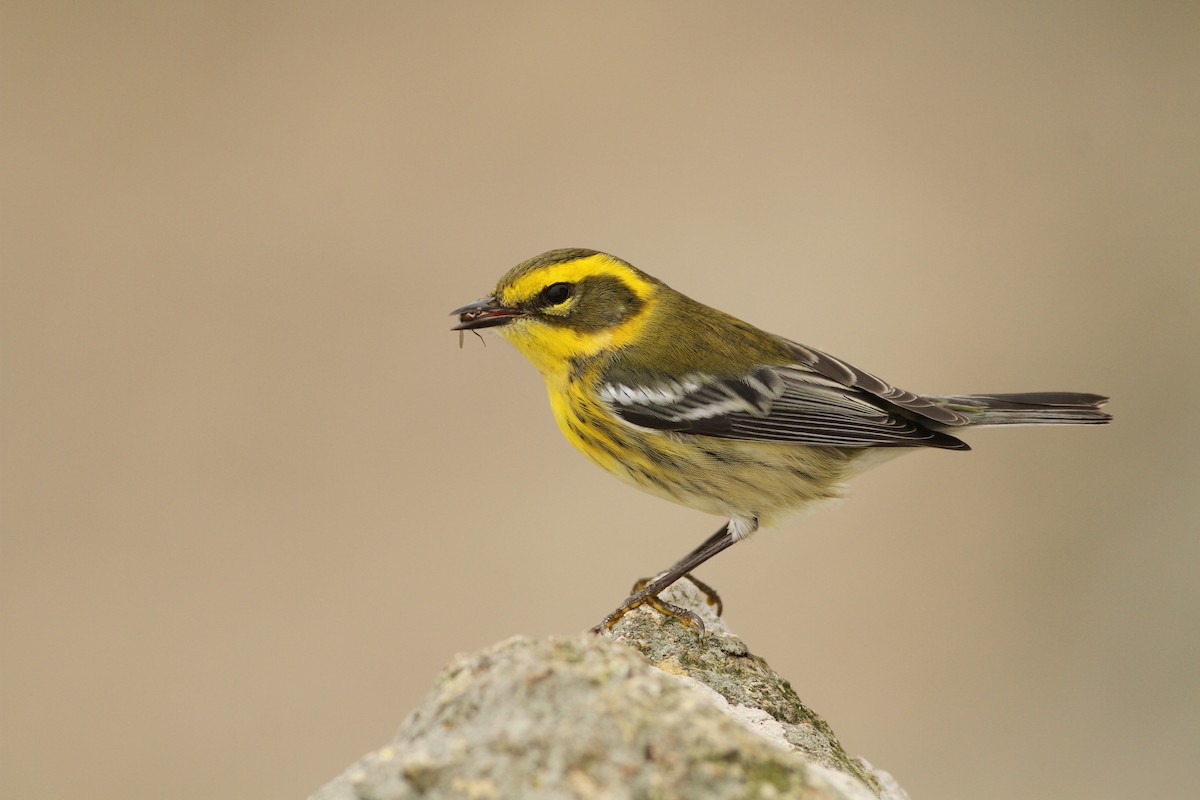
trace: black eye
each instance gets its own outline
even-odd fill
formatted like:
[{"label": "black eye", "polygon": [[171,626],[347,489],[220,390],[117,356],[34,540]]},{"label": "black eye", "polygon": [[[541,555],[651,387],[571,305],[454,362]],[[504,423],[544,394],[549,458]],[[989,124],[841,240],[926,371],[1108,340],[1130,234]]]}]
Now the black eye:
[{"label": "black eye", "polygon": [[542,304],[548,306],[558,305],[566,301],[573,293],[574,285],[566,282],[559,282],[551,285],[542,290],[541,295]]}]

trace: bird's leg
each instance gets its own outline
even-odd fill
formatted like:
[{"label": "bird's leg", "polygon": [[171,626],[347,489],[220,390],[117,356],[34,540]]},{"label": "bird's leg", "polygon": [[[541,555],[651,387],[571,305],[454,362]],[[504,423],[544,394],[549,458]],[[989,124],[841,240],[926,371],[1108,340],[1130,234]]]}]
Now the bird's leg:
[{"label": "bird's leg", "polygon": [[[673,616],[688,624],[696,626],[703,635],[705,626],[698,616],[691,611],[670,603],[654,595],[648,595],[642,603],[655,609],[665,616]],[[723,613],[723,603],[717,591],[701,581],[690,572],[681,577],[687,579],[704,595],[708,604],[716,607],[717,617]],[[651,578],[643,578],[636,581],[631,591],[631,597],[638,594],[651,582]],[[597,626],[592,632],[598,633],[601,627]]]},{"label": "bird's leg", "polygon": [[688,580],[703,594],[704,594],[709,605],[716,607],[716,614],[719,618],[723,613],[723,602],[715,589],[706,583],[697,578],[694,574],[689,572],[684,577]]},{"label": "bird's leg", "polygon": [[[725,603],[721,603],[721,596],[709,585],[690,572],[685,576],[708,600],[709,606],[716,606],[716,615],[720,616],[725,610]],[[725,528],[722,528],[706,539],[702,545],[684,557],[684,560],[688,560],[708,547],[715,541],[725,534]],[[629,592],[630,596],[637,594],[650,583],[650,578],[641,578]]]},{"label": "bird's leg", "polygon": [[[662,576],[641,586],[599,625],[592,629],[595,634],[610,629],[628,612],[642,605],[649,604],[661,613],[679,618],[686,623],[694,624],[703,634],[704,630],[703,623],[695,614],[661,600],[657,595],[709,559],[733,544],[736,540],[727,523],[698,547],[674,565]],[[710,589],[704,593],[711,597],[716,594]]]},{"label": "bird's leg", "polygon": [[[711,546],[717,541],[726,535],[728,526],[724,526],[707,539],[678,563],[682,563],[694,558]],[[643,578],[636,581],[631,591],[631,595],[639,593],[642,590],[654,579],[650,578]],[[706,585],[701,590],[707,594],[710,592],[715,596],[716,592]],[[694,583],[698,583],[698,580],[689,572],[685,576]]]},{"label": "bird's leg", "polygon": [[[718,592],[712,587],[698,578],[690,572],[683,576],[683,577],[693,584],[701,593],[705,595],[707,603],[711,606],[715,606],[717,616],[723,615],[723,603]],[[631,589],[631,595],[638,593],[647,585],[651,582],[652,578],[646,577],[636,581]]]}]

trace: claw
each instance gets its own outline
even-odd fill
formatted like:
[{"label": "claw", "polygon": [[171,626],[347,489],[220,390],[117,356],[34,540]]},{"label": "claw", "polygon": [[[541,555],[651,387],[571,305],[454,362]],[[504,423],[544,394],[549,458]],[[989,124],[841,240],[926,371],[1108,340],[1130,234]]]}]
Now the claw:
[{"label": "claw", "polygon": [[[723,602],[718,592],[706,583],[697,578],[693,573],[687,573],[684,577],[689,581],[705,596],[707,604],[716,607],[716,616],[723,616]],[[638,594],[654,579],[651,578],[641,578],[633,584],[630,592],[631,596]]]},{"label": "claw", "polygon": [[700,617],[693,612],[663,600],[656,595],[645,591],[646,581],[638,581],[643,588],[634,592],[620,607],[610,614],[598,625],[592,628],[590,632],[597,635],[613,629],[626,614],[644,605],[649,606],[665,616],[677,619],[686,626],[694,627],[702,638],[706,633],[706,628]]},{"label": "claw", "polygon": [[704,623],[698,615],[691,611],[667,602],[656,596],[648,596],[644,602],[665,616],[677,618],[683,625],[695,627],[699,636],[703,638],[706,634],[706,629]]},{"label": "claw", "polygon": [[591,630],[595,635],[610,630],[630,611],[643,605],[649,605],[664,615],[677,618],[685,624],[695,626],[703,637],[706,628],[696,614],[661,600],[658,595],[682,577],[688,577],[707,598],[708,604],[717,606],[718,616],[723,609],[720,598],[712,588],[690,575],[692,570],[736,542],[737,538],[731,528],[732,523],[728,523],[658,578],[651,581],[643,579],[635,584],[634,590],[622,605]]},{"label": "claw", "polygon": [[705,595],[708,605],[716,607],[716,615],[719,617],[723,615],[723,602],[716,590],[704,582],[697,578],[691,572],[683,576],[692,583],[701,593]]}]

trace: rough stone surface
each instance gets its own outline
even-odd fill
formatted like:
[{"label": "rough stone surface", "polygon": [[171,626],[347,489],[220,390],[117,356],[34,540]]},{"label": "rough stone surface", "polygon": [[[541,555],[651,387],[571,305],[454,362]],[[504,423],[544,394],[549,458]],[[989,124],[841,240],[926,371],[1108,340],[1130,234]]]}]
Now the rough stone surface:
[{"label": "rough stone surface", "polygon": [[312,796],[312,800],[384,800],[456,798],[554,800],[558,798],[720,800],[739,798],[792,798],[810,800],[906,800],[907,796],[890,776],[845,753],[824,720],[803,705],[787,682],[729,633],[692,585],[683,582],[663,598],[693,610],[704,619],[708,633],[701,639],[693,628],[644,608],[631,613],[608,635],[533,640],[517,636],[478,653],[459,656],[449,665],[426,700],[404,722],[391,744],[369,754]]}]

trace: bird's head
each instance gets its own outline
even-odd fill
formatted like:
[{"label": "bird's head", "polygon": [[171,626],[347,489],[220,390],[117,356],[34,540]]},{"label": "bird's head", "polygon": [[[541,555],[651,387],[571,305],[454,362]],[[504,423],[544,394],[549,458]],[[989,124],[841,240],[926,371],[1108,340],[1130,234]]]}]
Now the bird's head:
[{"label": "bird's head", "polygon": [[549,251],[516,266],[500,279],[491,296],[454,310],[460,322],[453,330],[474,330],[493,327],[520,350],[545,375],[567,371],[573,363],[625,345],[643,325],[663,289],[661,282],[612,256],[592,250],[562,249]]}]

